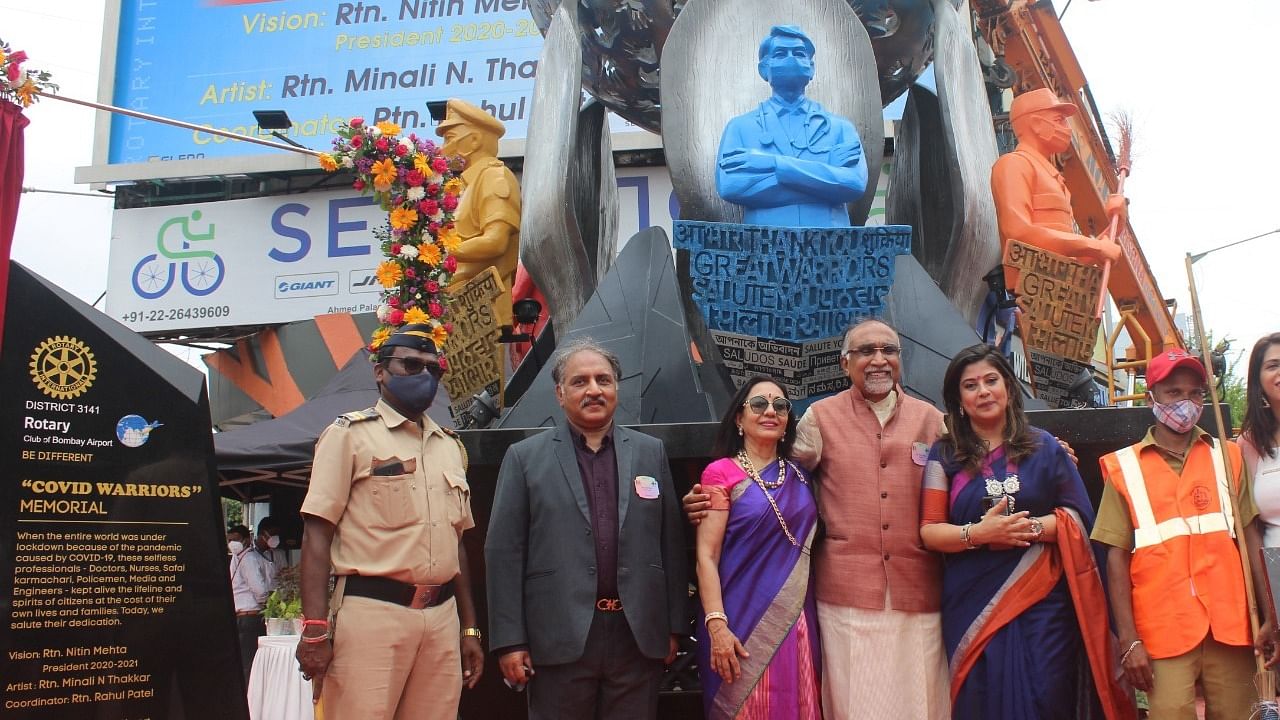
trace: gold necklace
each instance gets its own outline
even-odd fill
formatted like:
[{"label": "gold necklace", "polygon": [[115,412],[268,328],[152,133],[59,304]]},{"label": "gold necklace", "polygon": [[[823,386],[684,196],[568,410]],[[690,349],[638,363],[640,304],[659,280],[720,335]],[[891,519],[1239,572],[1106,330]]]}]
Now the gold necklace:
[{"label": "gold necklace", "polygon": [[779,471],[779,479],[776,483],[770,484],[765,483],[744,450],[739,450],[737,457],[737,461],[759,488],[765,496],[775,514],[781,528],[787,538],[794,547],[800,548],[802,553],[809,554],[809,550],[801,546],[791,532],[776,502],[769,489],[781,487],[785,480],[786,471],[789,464],[782,458],[778,457]]}]

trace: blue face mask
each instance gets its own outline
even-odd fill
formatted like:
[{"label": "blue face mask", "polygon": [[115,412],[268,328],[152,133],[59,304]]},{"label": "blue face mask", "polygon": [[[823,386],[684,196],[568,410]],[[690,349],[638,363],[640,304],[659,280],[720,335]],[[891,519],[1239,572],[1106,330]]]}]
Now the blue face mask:
[{"label": "blue face mask", "polygon": [[385,386],[398,402],[399,408],[415,416],[421,415],[431,406],[438,389],[439,379],[429,371],[424,371],[415,375],[397,375],[388,373]]},{"label": "blue face mask", "polygon": [[776,85],[786,88],[804,88],[813,77],[813,69],[812,64],[793,56],[771,59],[769,63],[769,81],[771,85]]}]

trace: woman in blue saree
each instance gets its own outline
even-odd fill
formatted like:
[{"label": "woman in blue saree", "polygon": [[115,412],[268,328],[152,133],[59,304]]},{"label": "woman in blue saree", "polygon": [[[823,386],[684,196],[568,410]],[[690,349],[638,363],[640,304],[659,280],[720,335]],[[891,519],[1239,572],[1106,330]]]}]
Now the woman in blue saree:
[{"label": "woman in blue saree", "polygon": [[1093,705],[1109,720],[1133,718],[1136,714],[1131,695],[1121,688],[1101,577],[1088,537],[1095,513],[1074,463],[1051,435],[1029,425],[1022,408],[1020,389],[1006,357],[988,345],[977,345],[957,353],[944,376],[947,434],[933,446],[925,469],[921,537],[926,547],[945,553],[942,604],[943,639],[950,663],[953,718],[960,720],[1074,720],[1083,705]]},{"label": "woman in blue saree", "polygon": [[810,582],[810,550],[817,525],[817,509],[805,472],[785,459],[795,436],[796,422],[784,390],[766,376],[748,379],[736,395],[719,428],[716,452],[721,458],[706,468],[700,482],[711,498],[711,510],[698,526],[696,543],[697,575],[705,618],[698,631],[700,676],[707,719],[773,720],[821,720],[818,665],[820,656],[815,601]]}]

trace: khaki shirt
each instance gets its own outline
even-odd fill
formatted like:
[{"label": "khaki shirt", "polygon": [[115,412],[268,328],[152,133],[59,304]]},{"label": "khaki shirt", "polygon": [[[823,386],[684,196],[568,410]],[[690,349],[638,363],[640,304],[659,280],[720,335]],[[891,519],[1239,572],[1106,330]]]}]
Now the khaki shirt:
[{"label": "khaki shirt", "polygon": [[[1127,502],[1113,484],[1106,482],[1090,539],[1118,548],[1132,550],[1134,545],[1134,529]],[[1247,465],[1242,468],[1241,477],[1237,479],[1238,492],[1236,502],[1242,527],[1246,527],[1259,515],[1252,491],[1249,470]],[[1134,447],[1139,457],[1145,452],[1157,452],[1175,474],[1181,475],[1185,457],[1169,452],[1154,441],[1154,425]],[[1188,447],[1188,455],[1196,442],[1216,443],[1212,436],[1197,426],[1195,438]]]},{"label": "khaki shirt", "polygon": [[[317,443],[310,486],[300,512],[325,519],[336,525],[330,560],[336,575],[356,574],[387,577],[407,583],[440,584],[453,579],[459,572],[458,543],[463,531],[474,526],[461,450],[457,441],[424,415],[422,429],[380,399],[374,409],[342,416],[324,430]],[[373,475],[373,469],[400,460],[407,472],[390,476]]]},{"label": "khaki shirt", "polygon": [[[462,194],[454,216],[456,230],[464,242],[481,234],[489,223],[500,221],[505,222],[513,228],[511,244],[518,248],[521,211],[521,201],[518,184],[513,173],[499,160],[491,159],[467,168],[461,175],[466,189]],[[508,289],[513,285],[517,254],[512,252],[493,262]]]}]

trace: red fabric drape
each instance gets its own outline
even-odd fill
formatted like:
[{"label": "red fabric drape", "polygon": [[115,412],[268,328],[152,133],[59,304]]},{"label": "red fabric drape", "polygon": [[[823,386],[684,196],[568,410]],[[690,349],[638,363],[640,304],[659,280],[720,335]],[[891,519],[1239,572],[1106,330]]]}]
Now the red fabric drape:
[{"label": "red fabric drape", "polygon": [[0,100],[0,344],[3,339],[3,326],[8,288],[10,255],[24,176],[24,130],[29,121],[17,105]]}]

